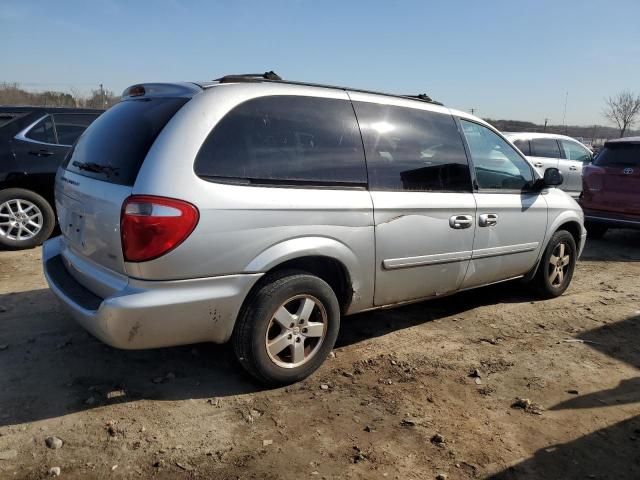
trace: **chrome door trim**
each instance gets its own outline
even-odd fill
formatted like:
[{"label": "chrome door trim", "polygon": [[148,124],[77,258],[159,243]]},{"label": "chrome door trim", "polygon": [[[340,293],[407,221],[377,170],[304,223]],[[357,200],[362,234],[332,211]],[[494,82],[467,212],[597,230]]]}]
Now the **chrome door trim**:
[{"label": "chrome door trim", "polygon": [[494,247],[474,250],[472,254],[472,259],[485,258],[497,256],[514,254],[527,252],[535,250],[538,248],[539,242],[533,242],[529,243]]},{"label": "chrome door trim", "polygon": [[472,251],[462,251],[456,252],[419,256],[406,257],[391,259],[385,259],[382,263],[384,269],[389,270],[413,267],[457,262],[470,260],[472,256]]},{"label": "chrome door trim", "polygon": [[39,141],[26,137],[26,134],[37,124],[41,121],[52,114],[47,114],[39,118],[14,136],[14,139],[40,145],[44,145],[62,147],[71,147],[72,145],[53,143],[43,142]]},{"label": "chrome door trim", "polygon": [[473,259],[484,258],[521,253],[532,251],[538,248],[540,242],[530,242],[532,243],[519,244],[481,249],[473,251],[464,251],[421,256],[406,257],[383,260],[382,264],[384,269],[388,270],[438,264],[458,262]]}]

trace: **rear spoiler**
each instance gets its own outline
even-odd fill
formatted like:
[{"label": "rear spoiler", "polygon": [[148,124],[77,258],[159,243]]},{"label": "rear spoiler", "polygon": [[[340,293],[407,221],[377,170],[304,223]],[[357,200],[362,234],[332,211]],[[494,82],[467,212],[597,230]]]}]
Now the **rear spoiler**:
[{"label": "rear spoiler", "polygon": [[201,87],[193,83],[188,83],[155,83],[135,84],[125,89],[122,94],[122,100],[141,97],[191,97],[203,90]]}]

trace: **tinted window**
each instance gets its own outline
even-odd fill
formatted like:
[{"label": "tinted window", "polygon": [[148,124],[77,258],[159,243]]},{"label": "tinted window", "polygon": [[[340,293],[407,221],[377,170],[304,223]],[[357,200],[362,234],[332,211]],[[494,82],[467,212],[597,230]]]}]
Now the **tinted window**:
[{"label": "tinted window", "polygon": [[540,157],[559,158],[561,157],[560,152],[557,141],[554,139],[540,138],[531,140],[532,155]]},{"label": "tinted window", "polygon": [[66,145],[72,145],[77,139],[97,116],[97,114],[53,114],[54,123],[59,144]]},{"label": "tinted window", "polygon": [[531,155],[529,140],[518,139],[513,141],[514,145],[525,155]]},{"label": "tinted window", "polygon": [[98,117],[80,137],[72,153],[68,157],[66,168],[79,174],[113,183],[132,185],[148,151],[162,129],[173,116],[188,100],[184,98],[144,98],[120,102]]},{"label": "tinted window", "polygon": [[196,174],[207,178],[248,183],[321,183],[332,184],[349,183],[366,184],[366,170],[361,140],[351,104],[346,100],[296,96],[269,96],[250,100],[235,107],[216,125],[199,151],[194,166]]},{"label": "tinted window", "polygon": [[50,116],[47,116],[26,133],[26,137],[33,140],[46,143],[54,144],[56,143],[55,134],[52,121]]},{"label": "tinted window", "polygon": [[510,144],[490,129],[478,124],[461,119],[464,133],[468,143],[474,165],[478,187],[482,189],[512,189],[521,190],[533,180],[533,174],[530,166],[517,152]]},{"label": "tinted window", "polygon": [[600,152],[594,162],[595,165],[603,167],[636,167],[640,166],[640,144],[621,143],[619,144],[612,143],[606,145],[604,149]]},{"label": "tinted window", "polygon": [[588,162],[591,158],[591,152],[586,149],[586,148],[575,142],[564,140],[559,140],[563,148],[566,159],[575,161],[584,162]]},{"label": "tinted window", "polygon": [[354,103],[364,142],[368,168],[370,188],[376,190],[460,191],[471,191],[470,173],[462,139],[454,120],[450,115],[417,109],[360,102]]}]

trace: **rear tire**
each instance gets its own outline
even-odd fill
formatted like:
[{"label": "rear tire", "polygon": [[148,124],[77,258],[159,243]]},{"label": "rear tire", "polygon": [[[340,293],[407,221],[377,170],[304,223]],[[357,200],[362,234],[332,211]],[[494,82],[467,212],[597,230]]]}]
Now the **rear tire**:
[{"label": "rear tire", "polygon": [[559,230],[553,234],[545,250],[532,283],[541,297],[549,299],[557,297],[563,294],[570,284],[574,271],[577,258],[577,250],[574,238],[570,233],[564,230]]},{"label": "rear tire", "polygon": [[51,234],[55,226],[55,214],[49,202],[33,191],[17,188],[11,188],[0,191],[0,247],[15,250],[31,248],[42,244]]},{"label": "rear tire", "polygon": [[302,271],[284,271],[264,279],[245,302],[235,327],[232,339],[234,351],[239,362],[252,376],[262,383],[269,385],[287,385],[301,380],[312,374],[324,361],[333,348],[338,334],[340,321],[340,308],[335,293],[328,284],[319,278]]},{"label": "rear tire", "polygon": [[585,227],[587,231],[588,238],[599,239],[603,237],[608,230],[608,227],[605,225],[597,223],[592,223],[588,222],[590,223],[586,223]]}]

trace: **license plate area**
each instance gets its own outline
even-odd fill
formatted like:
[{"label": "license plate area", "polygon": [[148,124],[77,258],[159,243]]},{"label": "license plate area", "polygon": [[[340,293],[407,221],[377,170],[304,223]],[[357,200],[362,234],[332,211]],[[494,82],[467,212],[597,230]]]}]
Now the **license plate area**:
[{"label": "license plate area", "polygon": [[60,214],[60,228],[65,239],[70,243],[76,246],[84,248],[84,237],[85,213],[82,204],[70,198],[65,196],[61,203]]}]

